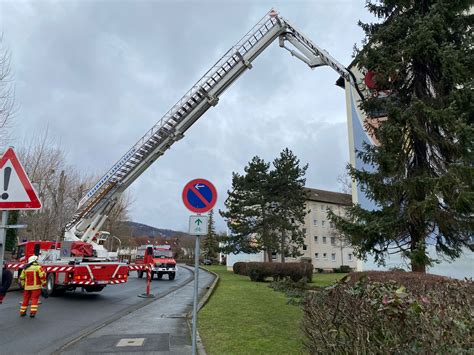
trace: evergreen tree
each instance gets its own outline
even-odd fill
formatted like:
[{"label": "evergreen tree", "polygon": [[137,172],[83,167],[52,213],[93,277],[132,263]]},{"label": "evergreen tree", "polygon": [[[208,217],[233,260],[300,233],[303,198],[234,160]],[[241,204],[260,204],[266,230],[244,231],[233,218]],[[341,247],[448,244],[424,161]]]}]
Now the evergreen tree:
[{"label": "evergreen tree", "polygon": [[273,228],[275,217],[272,208],[269,184],[269,164],[257,156],[255,156],[244,169],[245,174],[241,175],[237,173],[233,173],[232,180],[232,190],[228,192],[228,196],[225,202],[226,211],[220,211],[221,216],[227,220],[228,227],[231,232],[231,236],[226,239],[226,245],[223,251],[237,253],[241,252],[248,253],[257,253],[263,250],[266,253],[270,262],[272,259],[272,252],[278,249],[278,245]]},{"label": "evergreen tree", "polygon": [[473,229],[473,124],[473,69],[472,16],[470,0],[378,0],[367,4],[369,11],[377,16],[382,22],[361,25],[366,34],[363,49],[357,53],[356,60],[360,67],[374,72],[376,86],[390,94],[384,99],[376,97],[369,98],[361,104],[361,109],[369,115],[375,111],[387,112],[387,119],[366,126],[381,144],[377,146],[366,146],[356,154],[366,163],[376,167],[374,172],[349,168],[349,173],[369,199],[377,204],[376,210],[366,210],[358,206],[350,207],[347,218],[339,218],[332,213],[331,218],[356,249],[360,258],[372,253],[380,264],[389,253],[398,252],[410,259],[412,270],[424,272],[434,260],[427,253],[427,244],[434,244],[438,253],[452,259],[459,257]]},{"label": "evergreen tree", "polygon": [[209,219],[208,220],[208,232],[204,239],[203,246],[204,255],[209,259],[216,259],[219,249],[219,244],[218,237],[215,230],[214,210],[212,208],[208,214]]},{"label": "evergreen tree", "polygon": [[303,246],[305,237],[300,226],[304,224],[304,218],[307,213],[305,209],[306,193],[304,189],[306,179],[304,178],[308,165],[301,168],[299,159],[294,155],[292,151],[287,148],[280,153],[280,157],[274,160],[273,165],[275,169],[270,174],[271,197],[275,207],[275,212],[277,216],[275,228],[279,232],[281,261],[285,262],[285,257],[290,255],[294,257],[302,255],[299,251]]}]

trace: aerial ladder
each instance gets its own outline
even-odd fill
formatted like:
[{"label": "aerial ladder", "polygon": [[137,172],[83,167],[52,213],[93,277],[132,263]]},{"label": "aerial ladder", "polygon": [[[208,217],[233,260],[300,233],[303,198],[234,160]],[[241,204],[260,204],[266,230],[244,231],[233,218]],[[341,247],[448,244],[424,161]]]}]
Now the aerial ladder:
[{"label": "aerial ladder", "polygon": [[356,78],[352,72],[336,60],[325,50],[319,47],[276,11],[271,10],[244,36],[219,59],[192,87],[180,100],[173,105],[159,121],[134,144],[88,192],[81,200],[74,216],[67,224],[64,239],[68,241],[81,241],[93,244],[98,257],[108,257],[108,253],[103,244],[109,233],[100,231],[111,210],[121,195],[142,173],[177,141],[183,138],[185,132],[210,108],[217,105],[223,92],[244,73],[252,67],[252,62],[274,41],[278,39],[279,46],[306,64],[312,69],[323,66],[329,66],[355,88],[361,99],[365,96],[359,89]]}]

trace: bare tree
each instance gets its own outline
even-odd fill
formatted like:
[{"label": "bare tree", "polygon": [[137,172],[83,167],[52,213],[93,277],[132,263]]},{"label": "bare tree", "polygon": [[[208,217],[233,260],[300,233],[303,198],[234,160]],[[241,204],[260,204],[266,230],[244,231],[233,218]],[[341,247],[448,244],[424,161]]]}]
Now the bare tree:
[{"label": "bare tree", "polygon": [[79,201],[89,184],[90,177],[85,177],[66,164],[64,153],[58,144],[48,136],[47,129],[41,136],[29,141],[28,145],[19,149],[19,154],[26,171],[37,191],[39,197],[42,202],[42,209],[37,211],[23,212],[19,219],[29,225],[27,229],[20,232],[21,237],[35,240],[57,238],[63,234],[65,225],[75,212]]},{"label": "bare tree", "polygon": [[351,194],[352,192],[352,181],[347,172],[345,172],[337,177],[337,180],[340,185],[340,188],[341,192],[348,194]]},{"label": "bare tree", "polygon": [[10,52],[2,46],[3,39],[3,35],[0,35],[0,144],[1,148],[5,149],[9,141],[9,135],[8,128],[15,110],[14,91],[12,82],[11,67],[10,63],[11,59]]}]

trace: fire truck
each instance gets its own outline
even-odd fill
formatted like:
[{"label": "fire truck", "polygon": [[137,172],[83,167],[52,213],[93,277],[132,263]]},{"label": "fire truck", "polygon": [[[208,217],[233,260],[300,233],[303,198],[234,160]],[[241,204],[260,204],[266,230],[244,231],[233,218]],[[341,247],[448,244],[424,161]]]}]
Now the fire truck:
[{"label": "fire truck", "polygon": [[60,295],[69,290],[74,290],[77,288],[81,288],[88,292],[100,292],[108,285],[121,284],[126,282],[128,278],[128,266],[114,261],[105,260],[94,256],[93,246],[89,243],[77,241],[64,241],[60,242],[46,241],[27,241],[19,244],[12,255],[16,260],[6,263],[6,267],[13,270],[16,278],[18,278],[29,257],[33,255],[37,255],[41,264],[47,275],[47,286],[48,294],[53,295]]},{"label": "fire truck", "polygon": [[[312,69],[323,66],[329,66],[356,90],[362,100],[364,95],[359,88],[355,75],[293,26],[288,20],[278,14],[275,10],[271,10],[246,34],[219,59],[189,91],[166,112],[164,116],[129,149],[81,199],[75,214],[67,224],[62,242],[39,242],[31,241],[19,245],[15,262],[9,263],[8,267],[17,270],[21,268],[27,257],[33,253],[39,255],[41,264],[45,267],[48,274],[48,289],[51,293],[83,287],[88,291],[99,291],[109,284],[122,283],[127,281],[126,265],[114,261],[116,256],[106,250],[104,244],[110,234],[100,230],[108,215],[122,194],[143,172],[176,142],[184,137],[184,133],[210,108],[217,105],[223,92],[244,73],[252,67],[252,62],[272,43],[278,39],[279,46],[304,63]],[[170,279],[175,277],[170,262],[152,261],[158,278],[167,272]],[[130,270],[143,270],[143,264],[129,265]],[[158,265],[166,264],[166,269]]]},{"label": "fire truck", "polygon": [[[135,265],[151,265],[151,279],[153,279],[155,274],[160,281],[163,275],[168,275],[169,280],[174,280],[177,272],[176,262],[173,256],[170,245],[153,245],[143,245],[138,247],[137,250]],[[138,271],[138,277],[142,278],[144,273],[144,269]]]}]

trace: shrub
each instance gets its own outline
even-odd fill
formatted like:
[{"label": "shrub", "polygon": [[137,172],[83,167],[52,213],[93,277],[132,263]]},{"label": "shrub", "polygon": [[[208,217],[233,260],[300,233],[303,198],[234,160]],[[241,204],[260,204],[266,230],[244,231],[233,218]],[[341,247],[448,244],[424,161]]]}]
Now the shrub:
[{"label": "shrub", "polygon": [[306,278],[302,278],[297,282],[293,282],[290,278],[286,278],[281,280],[271,282],[269,287],[276,291],[283,292],[288,298],[287,304],[301,304],[302,301],[307,294],[307,282]]},{"label": "shrub", "polygon": [[324,271],[325,270],[321,268],[317,268],[317,272],[319,273],[323,273]]},{"label": "shrub", "polygon": [[378,353],[453,353],[468,352],[473,340],[474,326],[472,320],[474,309],[474,283],[470,281],[458,281],[432,275],[409,275],[413,273],[371,272],[367,273],[354,273],[347,277],[345,282],[340,282],[332,287],[320,290],[307,298],[304,305],[303,330],[306,336],[305,346],[310,354],[335,353],[345,353],[349,352],[369,354]]},{"label": "shrub", "polygon": [[265,263],[251,262],[246,265],[247,269],[247,273],[251,280],[252,281],[257,282],[261,282],[265,281],[266,278],[272,276],[273,267],[267,264],[272,264],[270,263]]},{"label": "shrub", "polygon": [[334,268],[333,271],[336,273],[349,273],[353,270],[349,267],[351,266],[346,265],[342,265],[338,268]]},{"label": "shrub", "polygon": [[274,281],[280,280],[288,278],[295,282],[296,282],[304,278],[310,283],[312,279],[313,266],[309,263],[294,263],[262,262],[250,262],[246,264],[246,272],[252,281],[263,281],[268,277],[272,277]]},{"label": "shrub", "polygon": [[247,271],[247,263],[245,262],[235,262],[233,266],[233,271],[234,273],[239,275],[248,276]]}]

